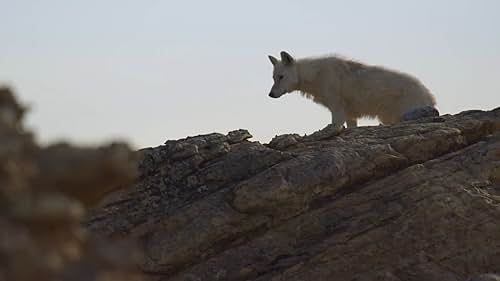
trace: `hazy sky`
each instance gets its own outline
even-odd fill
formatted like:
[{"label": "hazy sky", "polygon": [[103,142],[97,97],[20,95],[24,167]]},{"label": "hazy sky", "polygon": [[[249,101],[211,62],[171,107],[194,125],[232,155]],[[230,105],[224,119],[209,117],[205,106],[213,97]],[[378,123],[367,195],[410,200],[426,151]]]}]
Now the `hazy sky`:
[{"label": "hazy sky", "polygon": [[130,140],[136,147],[161,145],[165,140],[216,131],[224,133],[232,129],[246,128],[253,134],[254,139],[267,142],[277,133],[310,133],[330,123],[329,111],[295,93],[278,99],[271,99],[267,95],[272,84],[272,67],[267,58],[268,53],[276,55],[283,49],[298,57],[337,53],[371,64],[382,65],[416,75],[436,96],[441,113],[454,113],[467,109],[491,109],[500,105],[500,1],[445,0],[407,1],[260,1],[178,1],[72,0],[46,1],[0,0],[0,81],[13,86],[23,101],[33,106],[27,121],[43,142],[64,139],[75,140],[81,143],[93,143],[117,138]]}]

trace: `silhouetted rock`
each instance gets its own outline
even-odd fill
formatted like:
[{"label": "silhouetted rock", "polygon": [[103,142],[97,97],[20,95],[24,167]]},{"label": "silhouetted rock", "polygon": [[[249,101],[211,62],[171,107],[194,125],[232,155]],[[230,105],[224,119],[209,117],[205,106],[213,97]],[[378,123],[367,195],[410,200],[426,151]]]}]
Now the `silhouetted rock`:
[{"label": "silhouetted rock", "polygon": [[500,108],[490,111],[469,111],[454,115],[427,117],[390,126],[358,127],[337,132],[328,127],[306,137],[294,134],[278,136],[268,144],[249,141],[250,134],[242,129],[225,135],[216,133],[169,141],[159,147],[141,149],[140,180],[124,189],[111,194],[101,206],[93,211],[86,224],[90,231],[105,237],[122,237],[139,241],[144,252],[141,268],[152,280],[393,280],[417,281],[465,280],[470,276],[500,270]]}]

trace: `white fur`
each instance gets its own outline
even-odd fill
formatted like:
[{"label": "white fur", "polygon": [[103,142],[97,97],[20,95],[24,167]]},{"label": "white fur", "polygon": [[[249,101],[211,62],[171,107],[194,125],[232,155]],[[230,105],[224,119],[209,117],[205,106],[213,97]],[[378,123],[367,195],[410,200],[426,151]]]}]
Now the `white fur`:
[{"label": "white fur", "polygon": [[372,66],[334,56],[314,58],[295,59],[285,52],[281,52],[281,61],[269,55],[269,57],[274,66],[273,77],[275,82],[269,95],[275,98],[294,91],[299,91],[306,97],[328,108],[332,114],[332,124],[339,128],[346,122],[349,128],[357,126],[357,119],[362,117],[377,118],[384,124],[391,124],[399,122],[402,115],[410,110],[425,106],[435,106],[435,99],[428,89],[417,79],[407,74],[391,70],[378,66]]}]

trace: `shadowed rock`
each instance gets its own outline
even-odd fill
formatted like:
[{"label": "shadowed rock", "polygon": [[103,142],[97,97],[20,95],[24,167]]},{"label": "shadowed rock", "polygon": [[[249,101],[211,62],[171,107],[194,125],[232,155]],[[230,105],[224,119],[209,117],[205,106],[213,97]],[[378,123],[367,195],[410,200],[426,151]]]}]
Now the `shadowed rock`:
[{"label": "shadowed rock", "polygon": [[111,194],[101,206],[93,211],[86,223],[88,229],[102,236],[125,237],[141,242],[144,255],[140,268],[153,280],[439,280],[462,281],[475,274],[497,271],[500,263],[500,182],[500,108],[490,111],[472,111],[438,117],[430,117],[389,126],[361,127],[332,132],[328,127],[309,136],[301,136],[294,134],[278,136],[268,144],[249,141],[250,133],[240,130],[225,135],[217,133],[169,141],[158,147],[143,149],[139,181],[125,189]]},{"label": "shadowed rock", "polygon": [[424,106],[426,107],[422,107],[414,109],[403,114],[402,118],[401,116],[401,121],[407,121],[416,120],[427,117],[435,117],[439,116],[439,113],[437,109],[431,106]]}]

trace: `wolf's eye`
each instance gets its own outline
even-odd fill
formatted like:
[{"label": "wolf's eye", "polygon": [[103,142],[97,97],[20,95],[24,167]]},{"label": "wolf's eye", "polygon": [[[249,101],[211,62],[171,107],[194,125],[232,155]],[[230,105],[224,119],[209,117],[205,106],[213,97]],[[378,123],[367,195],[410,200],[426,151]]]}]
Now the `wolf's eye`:
[{"label": "wolf's eye", "polygon": [[283,75],[278,75],[278,80],[281,80],[285,77]]}]

